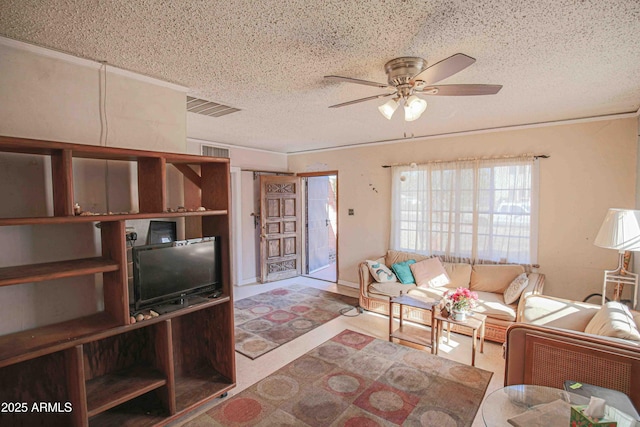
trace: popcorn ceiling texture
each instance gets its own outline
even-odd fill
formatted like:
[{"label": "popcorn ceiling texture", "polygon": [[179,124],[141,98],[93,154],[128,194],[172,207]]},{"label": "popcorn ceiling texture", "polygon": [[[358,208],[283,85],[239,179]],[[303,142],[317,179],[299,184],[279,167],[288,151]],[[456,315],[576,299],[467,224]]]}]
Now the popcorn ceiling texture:
[{"label": "popcorn ceiling texture", "polygon": [[[209,1],[113,0],[108,2],[75,0],[0,0],[0,35],[73,54],[189,87],[192,95],[239,108],[243,111],[216,119],[189,113],[189,122],[206,131],[208,140],[287,152],[400,138],[404,135],[427,135],[637,111],[640,105],[640,2],[636,0],[602,1],[548,0],[538,1],[328,0],[243,0]],[[372,87],[326,81],[322,76],[330,74],[387,82],[383,67],[386,61],[399,56],[421,56],[431,64],[460,51],[477,59],[475,64],[441,83],[487,83],[504,85],[499,95],[475,97],[427,97],[428,109],[418,121],[405,123],[399,110],[389,122],[376,109],[385,101],[375,100],[338,109],[327,109],[329,105],[386,92]]]}]

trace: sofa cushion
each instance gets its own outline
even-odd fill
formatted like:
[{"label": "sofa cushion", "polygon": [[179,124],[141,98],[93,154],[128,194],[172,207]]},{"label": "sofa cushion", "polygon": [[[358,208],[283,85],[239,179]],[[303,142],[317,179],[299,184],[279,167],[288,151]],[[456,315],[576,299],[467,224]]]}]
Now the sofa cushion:
[{"label": "sofa cushion", "polygon": [[626,339],[636,341],[640,341],[640,333],[632,315],[627,306],[617,301],[610,301],[605,304],[593,317],[586,327],[584,332],[604,336]]},{"label": "sofa cushion", "polygon": [[493,318],[508,321],[515,321],[516,319],[517,304],[507,304],[505,303],[502,295],[497,293],[480,291],[476,291],[478,294],[478,299],[476,308],[473,311],[487,316]]},{"label": "sofa cushion", "polygon": [[404,284],[414,284],[415,281],[410,268],[410,265],[416,262],[413,258],[405,261],[392,264],[391,268],[396,275],[399,281]]},{"label": "sofa cushion", "polygon": [[450,281],[446,271],[438,257],[428,258],[410,265],[410,268],[416,283],[419,287],[439,287],[447,285]]},{"label": "sofa cushion", "polygon": [[388,250],[385,259],[385,263],[389,268],[395,263],[403,262],[412,259],[416,261],[420,261],[431,257],[414,253],[398,251],[394,250]]},{"label": "sofa cushion", "polygon": [[475,264],[472,269],[469,289],[476,291],[489,292],[503,294],[504,292],[515,278],[524,272],[524,267],[516,264],[512,265],[496,264]]},{"label": "sofa cushion", "polygon": [[424,299],[430,299],[441,300],[444,296],[444,295],[449,289],[446,287],[427,288],[421,287],[416,287],[409,290],[407,295],[413,296]]},{"label": "sofa cushion", "polygon": [[397,278],[393,272],[385,265],[378,261],[366,260],[367,265],[369,269],[370,273],[376,282],[382,282],[380,283],[389,282],[397,282]]},{"label": "sofa cushion", "polygon": [[[472,311],[483,314],[490,318],[502,320],[510,322],[515,321],[517,305],[513,304],[508,305],[504,303],[502,295],[488,292],[478,292],[478,299],[476,308]],[[445,287],[435,288],[424,288],[416,287],[408,291],[409,295],[435,299],[441,299],[449,289]]]},{"label": "sofa cushion", "polygon": [[465,263],[452,263],[444,262],[443,264],[449,278],[450,282],[447,286],[449,288],[455,289],[459,287],[469,288],[470,279],[472,270],[471,264]]},{"label": "sofa cushion", "polygon": [[520,320],[522,322],[542,326],[547,326],[583,332],[590,321],[600,308],[600,306],[588,303],[575,301],[542,295],[530,295],[524,301],[524,307]]},{"label": "sofa cushion", "polygon": [[516,302],[520,297],[523,291],[529,284],[528,277],[526,273],[522,273],[514,279],[504,292],[503,297],[506,304],[512,304]]},{"label": "sofa cushion", "polygon": [[368,289],[369,293],[381,295],[391,297],[399,296],[401,292],[406,293],[411,290],[416,288],[416,284],[403,284],[400,282],[386,282],[384,283],[374,282],[369,285]]}]

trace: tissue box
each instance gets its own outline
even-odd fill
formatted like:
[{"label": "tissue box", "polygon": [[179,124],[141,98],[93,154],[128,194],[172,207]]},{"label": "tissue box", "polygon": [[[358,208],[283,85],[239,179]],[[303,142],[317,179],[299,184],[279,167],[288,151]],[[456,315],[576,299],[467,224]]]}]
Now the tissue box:
[{"label": "tissue box", "polygon": [[591,427],[595,426],[606,427],[617,427],[617,422],[609,420],[602,418],[598,419],[594,419],[585,415],[583,411],[588,405],[577,405],[571,407],[570,427]]}]

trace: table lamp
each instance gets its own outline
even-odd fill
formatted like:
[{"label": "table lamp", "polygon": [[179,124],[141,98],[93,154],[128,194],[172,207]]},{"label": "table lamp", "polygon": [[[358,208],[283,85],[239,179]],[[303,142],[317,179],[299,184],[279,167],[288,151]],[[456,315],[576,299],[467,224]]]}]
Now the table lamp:
[{"label": "table lamp", "polygon": [[614,299],[619,301],[623,289],[625,284],[633,285],[633,303],[634,309],[637,305],[637,297],[638,275],[625,269],[624,258],[625,251],[636,251],[640,250],[640,210],[620,209],[609,209],[594,242],[595,245],[604,248],[619,250],[619,261],[617,269],[613,270],[605,270],[602,295],[602,304],[605,304],[605,296],[607,283],[615,283]]}]

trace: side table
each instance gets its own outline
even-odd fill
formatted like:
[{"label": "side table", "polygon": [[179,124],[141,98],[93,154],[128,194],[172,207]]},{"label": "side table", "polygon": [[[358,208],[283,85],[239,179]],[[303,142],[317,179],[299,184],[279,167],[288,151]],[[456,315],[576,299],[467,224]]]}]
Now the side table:
[{"label": "side table", "polygon": [[[394,338],[401,340],[410,342],[431,348],[431,352],[434,353],[434,320],[435,308],[440,304],[440,300],[435,300],[429,301],[415,298],[405,294],[401,294],[400,296],[389,299],[389,341],[392,342]],[[424,329],[409,325],[403,324],[404,310],[404,306],[416,309],[431,311],[431,331],[429,337],[425,337],[426,333]],[[393,304],[399,304],[399,328],[394,330],[393,324],[394,320],[393,311]]]},{"label": "side table", "polygon": [[472,356],[471,365],[475,367],[475,359],[478,336],[478,331],[480,331],[480,353],[483,353],[485,332],[485,326],[486,316],[478,313],[473,313],[467,317],[464,321],[455,320],[449,316],[449,313],[443,310],[434,310],[438,312],[434,314],[433,319],[435,322],[433,330],[435,330],[435,337],[434,344],[435,354],[438,355],[438,348],[442,331],[443,323],[447,323],[447,342],[449,341],[451,325],[452,324],[465,327],[472,329]]},{"label": "side table", "polygon": [[570,416],[570,405],[581,405],[588,404],[589,398],[562,390],[544,386],[530,385],[511,385],[494,391],[486,397],[482,405],[482,417],[487,427],[510,427],[514,426],[508,420],[522,414],[541,408],[541,405],[559,400],[566,402],[566,406],[561,415],[554,414],[555,422],[551,424],[543,417],[544,413],[535,413],[540,423],[536,424],[531,423],[528,425],[548,425],[569,426]]}]

